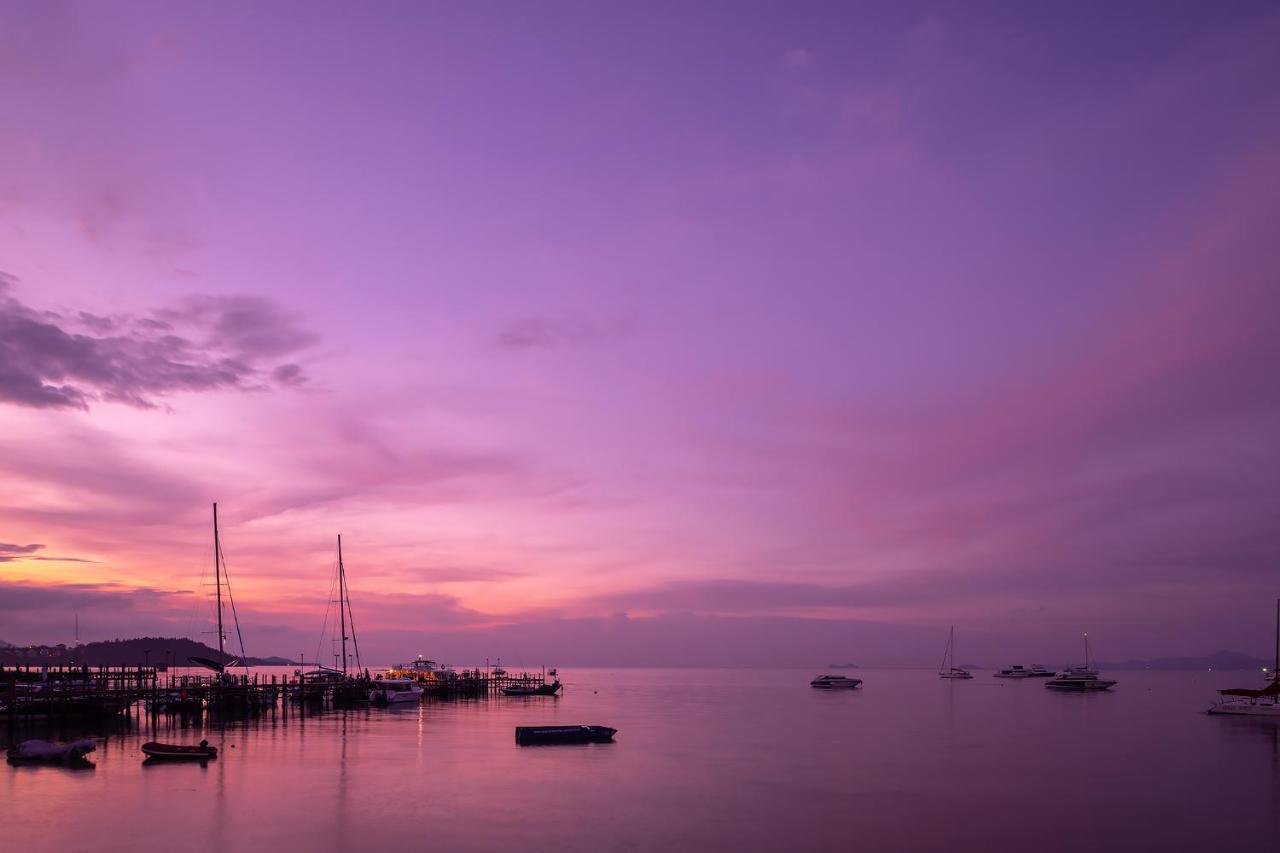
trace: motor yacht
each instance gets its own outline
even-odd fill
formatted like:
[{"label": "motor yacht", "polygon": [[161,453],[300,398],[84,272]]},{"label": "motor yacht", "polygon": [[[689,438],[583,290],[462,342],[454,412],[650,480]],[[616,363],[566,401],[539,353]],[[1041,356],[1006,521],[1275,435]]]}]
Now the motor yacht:
[{"label": "motor yacht", "polygon": [[1051,678],[1056,674],[1039,664],[1034,664],[1029,667],[1021,665],[1011,665],[994,673],[992,677],[1019,679],[1042,677]]},{"label": "motor yacht", "polygon": [[1045,682],[1045,687],[1063,690],[1080,692],[1085,691],[1106,690],[1117,684],[1115,680],[1099,678],[1099,673],[1095,670],[1083,666],[1070,668],[1057,674],[1051,679]]},{"label": "motor yacht", "polygon": [[1059,690],[1080,692],[1106,690],[1118,683],[1114,680],[1100,678],[1098,671],[1089,665],[1090,659],[1087,632],[1084,636],[1084,666],[1070,667],[1056,675],[1045,683],[1045,687]]},{"label": "motor yacht", "polygon": [[377,704],[393,704],[419,701],[424,693],[423,689],[414,679],[404,678],[389,678],[376,681],[370,691],[369,697],[371,701]]},{"label": "motor yacht", "polygon": [[862,679],[850,678],[840,675],[824,675],[816,678],[810,682],[810,686],[814,688],[831,690],[842,689],[854,689],[859,687],[862,683]]}]

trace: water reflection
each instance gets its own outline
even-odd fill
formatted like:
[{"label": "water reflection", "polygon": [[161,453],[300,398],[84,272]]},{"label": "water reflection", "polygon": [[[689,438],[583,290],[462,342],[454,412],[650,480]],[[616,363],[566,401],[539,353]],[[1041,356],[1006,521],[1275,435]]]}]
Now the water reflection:
[{"label": "water reflection", "polygon": [[[420,816],[428,815],[431,846],[456,851],[499,849],[532,837],[538,849],[845,850],[849,845],[831,827],[848,828],[868,848],[979,850],[1027,846],[1041,853],[1077,849],[1079,838],[1056,838],[1045,831],[1069,812],[1084,832],[1119,849],[1183,849],[1212,845],[1225,826],[1240,843],[1269,843],[1277,829],[1274,804],[1280,793],[1280,725],[1275,721],[1210,717],[1202,712],[1215,683],[1188,674],[1125,673],[1114,694],[1060,695],[1036,683],[939,680],[933,671],[866,671],[860,690],[828,692],[808,688],[808,671],[583,671],[561,699],[430,701],[400,709],[307,710],[294,706],[252,720],[126,719],[87,733],[84,723],[64,722],[26,736],[65,740],[91,733],[101,737],[96,774],[8,772],[0,790],[7,805],[6,838],[35,853],[85,847],[74,826],[93,825],[97,835],[135,851],[170,851],[175,837],[190,851],[265,849],[283,853],[422,845]],[[620,730],[615,744],[520,750],[513,742],[515,725],[607,724]],[[143,740],[195,742],[205,736],[221,751],[208,766],[139,767]],[[74,825],[48,817],[76,813]]]}]

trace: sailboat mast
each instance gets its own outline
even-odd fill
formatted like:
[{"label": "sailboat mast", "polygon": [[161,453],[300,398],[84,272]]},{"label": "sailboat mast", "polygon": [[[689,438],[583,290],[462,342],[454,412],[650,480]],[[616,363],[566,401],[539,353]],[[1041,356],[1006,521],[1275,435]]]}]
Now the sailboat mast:
[{"label": "sailboat mast", "polygon": [[1276,638],[1275,659],[1272,672],[1274,680],[1280,680],[1280,597],[1277,601],[1276,628]]},{"label": "sailboat mast", "polygon": [[217,510],[217,503],[213,502],[213,518],[215,558],[216,605],[217,613],[217,627],[219,658],[218,664],[222,664],[225,657],[223,619],[221,589],[221,556],[219,538]]},{"label": "sailboat mast", "polygon": [[337,539],[338,546],[339,602],[341,639],[342,647],[342,672],[345,677],[348,668],[347,657],[346,612],[345,605],[345,573],[342,558],[341,537],[339,533]]}]

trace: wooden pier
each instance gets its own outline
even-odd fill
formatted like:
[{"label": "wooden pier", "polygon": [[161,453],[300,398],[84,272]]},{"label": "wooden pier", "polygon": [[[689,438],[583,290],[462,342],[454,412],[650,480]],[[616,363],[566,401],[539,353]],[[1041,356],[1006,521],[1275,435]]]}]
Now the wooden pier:
[{"label": "wooden pier", "polygon": [[[8,721],[11,731],[19,720],[78,718],[106,718],[120,716],[207,715],[211,718],[237,719],[260,714],[305,714],[328,708],[340,708],[368,704],[368,693],[379,681],[366,675],[320,681],[310,680],[297,672],[291,676],[260,674],[191,674],[154,666],[66,667],[18,665],[0,667],[0,721]],[[429,699],[485,699],[502,695],[505,687],[534,687],[546,683],[545,674],[477,669],[438,670],[415,677]]]}]

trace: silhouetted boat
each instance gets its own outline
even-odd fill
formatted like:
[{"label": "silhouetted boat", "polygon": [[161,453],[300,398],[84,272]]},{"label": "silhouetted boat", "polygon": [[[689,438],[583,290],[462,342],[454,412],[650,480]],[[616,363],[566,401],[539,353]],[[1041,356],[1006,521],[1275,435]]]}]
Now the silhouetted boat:
[{"label": "silhouetted boat", "polygon": [[810,686],[814,688],[830,690],[843,689],[854,689],[859,687],[862,683],[862,679],[850,678],[840,675],[824,675],[811,680]]},{"label": "silhouetted boat", "polygon": [[611,742],[617,730],[609,727],[594,725],[579,725],[575,726],[529,726],[515,727],[515,738],[518,745],[596,743]]},{"label": "silhouetted boat", "polygon": [[27,740],[10,747],[6,753],[8,762],[15,765],[28,764],[53,764],[67,766],[93,766],[84,756],[96,750],[96,743],[91,739],[86,738],[66,743],[53,743],[37,739]]},{"label": "silhouetted boat", "polygon": [[142,744],[141,749],[148,759],[172,761],[191,760],[203,761],[217,758],[217,747],[209,746],[207,740],[203,740],[197,745],[176,745],[157,742],[149,742]]},{"label": "silhouetted boat", "polygon": [[[973,675],[966,670],[955,666],[954,661],[955,635],[954,626],[951,626],[948,642],[944,651],[944,656],[940,665],[939,676],[948,679],[972,679]],[[950,665],[947,664],[950,657]]]},{"label": "silhouetted boat", "polygon": [[1219,691],[1221,698],[1208,709],[1209,714],[1226,715],[1259,716],[1280,718],[1280,599],[1277,600],[1275,661],[1266,686],[1260,689],[1242,688],[1232,688]]},{"label": "silhouetted boat", "polygon": [[549,683],[535,684],[520,684],[510,685],[502,688],[503,694],[509,696],[554,696],[562,688],[562,684],[557,680]]},{"label": "silhouetted boat", "polygon": [[1108,690],[1118,682],[1114,680],[1100,678],[1097,670],[1090,667],[1089,662],[1090,658],[1087,632],[1084,636],[1084,665],[1079,667],[1071,667],[1059,673],[1045,683],[1045,687],[1060,690],[1078,692]]}]

